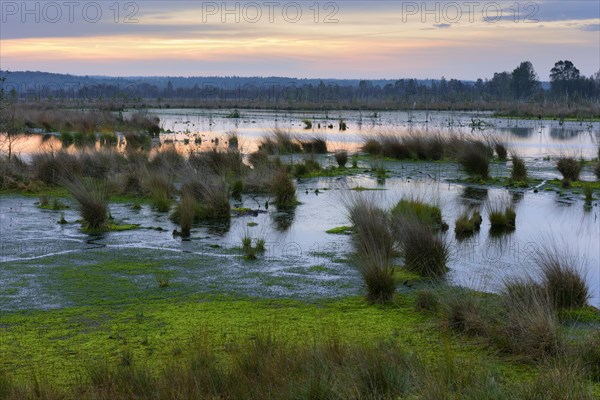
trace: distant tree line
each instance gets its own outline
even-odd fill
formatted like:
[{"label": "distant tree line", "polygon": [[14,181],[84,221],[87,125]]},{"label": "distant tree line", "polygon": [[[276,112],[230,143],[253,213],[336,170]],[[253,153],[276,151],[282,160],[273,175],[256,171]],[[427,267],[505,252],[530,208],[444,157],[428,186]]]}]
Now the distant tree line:
[{"label": "distant tree line", "polygon": [[600,71],[590,77],[583,76],[570,60],[560,60],[550,71],[550,84],[542,84],[530,61],[524,61],[512,71],[495,73],[491,79],[472,81],[463,81],[455,79],[422,80],[412,79],[386,80],[323,80],[268,77],[247,78],[237,77],[192,78],[174,77],[142,77],[136,78],[80,77],[68,75],[27,72],[18,72],[10,74],[0,71],[0,77],[5,77],[4,94],[8,99],[41,101],[46,100],[90,100],[131,103],[150,101],[155,105],[168,106],[176,100],[196,100],[204,104],[224,102],[250,105],[254,102],[261,105],[278,104],[318,104],[335,106],[342,104],[349,107],[372,104],[391,106],[397,105],[425,107],[429,104],[444,103],[478,104],[500,102],[519,102],[542,103],[549,100],[558,103],[597,103],[600,98]]}]

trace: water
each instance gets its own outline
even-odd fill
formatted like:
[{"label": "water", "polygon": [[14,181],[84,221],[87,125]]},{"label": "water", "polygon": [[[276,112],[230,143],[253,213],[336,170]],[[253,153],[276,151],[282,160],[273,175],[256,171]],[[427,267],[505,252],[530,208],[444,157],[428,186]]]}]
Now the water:
[{"label": "water", "polygon": [[[190,240],[183,241],[170,233],[177,227],[166,216],[145,206],[136,212],[129,204],[111,204],[110,212],[117,221],[141,225],[140,229],[93,237],[81,232],[79,223],[58,225],[61,211],[41,210],[35,204],[36,198],[13,195],[0,197],[0,310],[57,308],[85,303],[85,296],[73,296],[57,288],[62,268],[82,265],[120,255],[157,261],[171,272],[182,294],[203,292],[272,297],[312,298],[335,297],[362,293],[361,280],[355,269],[345,261],[353,256],[351,236],[326,234],[326,230],[348,224],[344,203],[354,192],[347,189],[358,186],[386,189],[362,193],[376,197],[381,206],[390,207],[404,195],[416,196],[439,203],[445,220],[451,227],[445,234],[453,249],[447,279],[450,283],[495,292],[505,277],[536,274],[532,256],[540,245],[553,243],[576,255],[592,292],[591,303],[600,307],[600,208],[597,200],[587,209],[580,194],[560,195],[554,192],[512,191],[503,188],[469,187],[451,182],[462,174],[455,164],[387,162],[391,176],[381,188],[369,172],[349,177],[306,179],[297,181],[299,205],[293,213],[278,212],[274,206],[264,210],[265,197],[245,197],[238,206],[265,211],[255,216],[234,216],[229,227],[195,226]],[[164,129],[176,132],[161,135],[161,141],[172,141],[184,151],[195,148],[195,137],[203,138],[202,149],[226,145],[227,131],[236,131],[244,152],[253,151],[266,129],[277,127],[288,129],[301,138],[323,133],[329,141],[329,149],[355,150],[367,135],[380,131],[426,131],[500,138],[527,159],[530,176],[541,179],[559,178],[553,162],[544,157],[565,154],[590,158],[596,155],[600,124],[551,121],[521,121],[491,118],[490,114],[447,112],[383,112],[379,113],[341,112],[320,113],[243,110],[240,119],[227,118],[228,110],[150,110],[160,117]],[[514,232],[498,237],[491,234],[485,203],[500,198],[511,198],[516,206],[517,227]],[[484,221],[480,232],[468,240],[457,241],[453,232],[455,218],[466,208],[480,210]],[[242,260],[238,248],[245,233],[267,240],[267,253],[254,263]],[[47,146],[60,147],[59,141],[32,136],[21,148],[21,154],[30,154]],[[128,278],[140,297],[154,278],[144,273]],[[506,176],[506,165],[496,163],[491,166],[491,176]],[[488,125],[484,130],[471,128],[472,118],[483,119]],[[72,208],[64,211],[65,218],[72,222],[79,218],[72,202]],[[595,179],[588,166],[581,175],[583,180]],[[323,165],[334,163],[330,155],[317,157]],[[303,129],[305,117],[314,121],[312,130]],[[337,128],[341,117],[349,126],[345,132]],[[358,164],[368,170],[367,162]],[[213,138],[220,138],[218,146]]]}]

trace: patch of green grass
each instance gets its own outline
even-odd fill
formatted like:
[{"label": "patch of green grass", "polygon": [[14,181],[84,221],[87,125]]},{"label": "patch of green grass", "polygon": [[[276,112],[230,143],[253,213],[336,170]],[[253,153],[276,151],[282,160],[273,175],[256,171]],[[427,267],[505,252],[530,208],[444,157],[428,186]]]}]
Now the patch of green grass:
[{"label": "patch of green grass", "polygon": [[326,231],[326,233],[331,234],[346,235],[350,235],[354,232],[354,228],[350,226],[341,226],[339,227],[333,228]]},{"label": "patch of green grass", "polygon": [[132,230],[138,229],[141,226],[138,224],[116,224],[112,223],[107,226],[107,231],[112,231],[116,232]]},{"label": "patch of green grass", "polygon": [[475,212],[470,216],[466,213],[461,214],[455,221],[455,233],[457,237],[465,237],[473,234],[478,231],[479,231],[482,220],[481,216],[479,212]]}]

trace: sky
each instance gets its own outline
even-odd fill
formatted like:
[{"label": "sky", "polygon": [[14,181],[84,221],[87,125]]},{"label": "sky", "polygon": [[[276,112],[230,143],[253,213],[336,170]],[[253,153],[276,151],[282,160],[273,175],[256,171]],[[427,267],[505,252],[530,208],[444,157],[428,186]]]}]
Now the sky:
[{"label": "sky", "polygon": [[29,70],[86,75],[133,76],[284,76],[306,78],[353,78],[357,79],[436,78],[442,77],[469,80],[492,77],[494,72],[511,71],[523,61],[531,61],[541,80],[548,80],[549,71],[557,60],[569,59],[587,77],[600,70],[600,0],[578,1],[541,0],[529,1],[269,1],[208,2],[202,1],[79,1],[69,0],[47,1],[2,1],[0,5],[0,70]]}]

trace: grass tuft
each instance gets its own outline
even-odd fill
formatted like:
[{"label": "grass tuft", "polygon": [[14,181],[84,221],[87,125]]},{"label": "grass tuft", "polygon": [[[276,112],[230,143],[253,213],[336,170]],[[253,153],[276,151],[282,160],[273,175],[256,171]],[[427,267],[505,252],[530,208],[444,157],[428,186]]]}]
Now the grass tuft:
[{"label": "grass tuft", "polygon": [[433,231],[431,227],[417,220],[400,216],[394,217],[394,228],[398,236],[402,254],[404,259],[404,267],[411,272],[415,272],[423,276],[435,278],[443,276],[447,271],[447,262],[449,258],[449,247],[446,241]]},{"label": "grass tuft", "polygon": [[107,228],[109,220],[108,206],[107,202],[108,198],[105,183],[94,181],[83,181],[80,177],[73,180],[64,180],[63,185],[77,201],[80,214],[84,222],[86,229],[92,231],[101,231]]},{"label": "grass tuft", "polygon": [[564,181],[575,181],[579,180],[579,177],[582,167],[580,162],[571,157],[561,157],[557,162],[556,166],[559,171],[562,175]]},{"label": "grass tuft", "polygon": [[559,309],[568,308],[579,308],[585,306],[590,296],[590,292],[584,275],[577,263],[577,258],[566,253],[555,245],[543,246],[539,248],[535,255],[535,261],[540,270],[542,279],[542,284],[548,295],[554,307]]},{"label": "grass tuft", "polygon": [[291,207],[297,205],[296,193],[296,189],[292,180],[285,169],[280,169],[275,175],[271,183],[271,190],[275,197],[275,202],[276,206],[281,207]]},{"label": "grass tuft", "polygon": [[524,160],[517,155],[512,153],[511,157],[512,161],[512,165],[510,181],[514,183],[517,182],[526,182],[528,177],[527,169]]},{"label": "grass tuft", "polygon": [[335,159],[337,163],[339,168],[345,168],[346,165],[348,161],[348,152],[344,150],[340,150],[342,151],[337,151],[335,154]]},{"label": "grass tuft", "polygon": [[470,215],[466,212],[464,212],[456,219],[455,224],[455,233],[457,237],[466,237],[472,235],[479,230],[482,222],[482,218],[479,212],[474,212]]},{"label": "grass tuft", "polygon": [[403,198],[391,209],[392,216],[397,217],[402,217],[416,220],[424,224],[429,227],[436,228],[440,228],[443,224],[442,215],[440,207],[436,205],[428,204],[423,201],[416,199],[411,199]]}]

